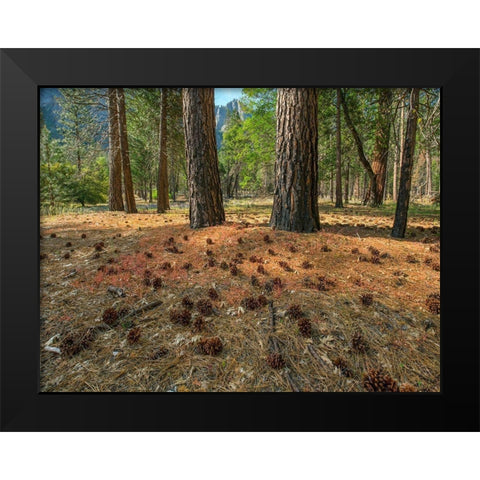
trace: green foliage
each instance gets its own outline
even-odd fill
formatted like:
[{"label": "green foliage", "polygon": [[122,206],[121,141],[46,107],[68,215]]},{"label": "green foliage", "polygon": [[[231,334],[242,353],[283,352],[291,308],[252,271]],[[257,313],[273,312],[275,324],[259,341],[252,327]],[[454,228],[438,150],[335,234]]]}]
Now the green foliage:
[{"label": "green foliage", "polygon": [[77,166],[65,160],[62,146],[58,140],[53,140],[47,128],[44,125],[41,131],[40,168],[40,201],[42,206],[47,206],[51,211],[55,211],[58,207],[72,203],[78,203],[82,205],[100,203],[105,201],[108,190],[108,170],[105,157],[101,157],[78,171]]},{"label": "green foliage", "polygon": [[96,204],[105,202],[107,197],[106,193],[108,190],[108,174],[106,168],[106,163],[105,158],[100,158],[90,167],[83,169],[81,173],[77,172],[71,176],[66,185],[67,191],[66,198],[72,202],[79,203],[84,207],[87,204]]},{"label": "green foliage", "polygon": [[221,176],[227,197],[231,197],[241,189],[265,194],[273,192],[273,173],[275,158],[275,138],[276,120],[275,116],[276,96],[276,89],[252,88],[242,90],[241,104],[246,116],[245,120],[241,120],[237,112],[229,113],[223,137],[223,142],[219,154]]}]

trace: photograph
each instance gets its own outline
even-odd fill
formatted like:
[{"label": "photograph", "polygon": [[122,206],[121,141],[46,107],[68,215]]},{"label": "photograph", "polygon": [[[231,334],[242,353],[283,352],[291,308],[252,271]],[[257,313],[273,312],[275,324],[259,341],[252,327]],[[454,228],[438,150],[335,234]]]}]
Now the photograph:
[{"label": "photograph", "polygon": [[408,394],[441,392],[440,350],[441,114],[442,88],[429,86],[365,87],[250,87],[226,88],[206,87],[58,86],[38,86],[38,130],[40,293],[40,392],[259,393],[318,392]]}]

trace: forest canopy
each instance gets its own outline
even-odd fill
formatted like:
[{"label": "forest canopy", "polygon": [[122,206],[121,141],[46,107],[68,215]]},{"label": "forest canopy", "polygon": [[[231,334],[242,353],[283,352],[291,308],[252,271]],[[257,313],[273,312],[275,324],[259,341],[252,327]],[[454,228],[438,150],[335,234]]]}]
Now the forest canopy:
[{"label": "forest canopy", "polygon": [[[105,204],[109,196],[109,169],[113,168],[109,156],[109,129],[108,90],[122,90],[126,118],[125,135],[133,193],[146,209],[157,201],[159,213],[169,207],[169,202],[189,200],[188,177],[182,110],[182,89],[141,88],[109,89],[62,88],[58,89],[41,89],[40,196],[42,212],[53,213],[78,206]],[[404,148],[409,102],[409,89],[363,88],[316,88],[318,125],[317,161],[318,197],[320,201],[333,202],[339,208],[344,203],[361,203],[379,206],[385,201],[397,201],[399,190],[402,152]],[[271,197],[275,192],[275,178],[277,106],[277,89],[257,88],[243,88],[240,97],[223,106],[215,106],[215,130],[221,191],[225,201],[242,197]],[[413,152],[410,193],[413,202],[438,202],[440,189],[440,89],[419,89],[416,147]]]}]

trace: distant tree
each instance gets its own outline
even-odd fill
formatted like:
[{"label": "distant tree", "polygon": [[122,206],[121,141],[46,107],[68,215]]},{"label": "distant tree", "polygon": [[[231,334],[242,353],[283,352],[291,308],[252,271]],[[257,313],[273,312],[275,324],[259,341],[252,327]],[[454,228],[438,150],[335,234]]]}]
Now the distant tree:
[{"label": "distant tree", "polygon": [[170,88],[168,93],[167,138],[168,176],[168,182],[170,195],[172,200],[176,202],[176,197],[178,190],[186,188],[186,177],[187,175],[185,153],[185,144],[183,123],[182,100],[182,89],[178,88]]},{"label": "distant tree", "polygon": [[45,125],[42,125],[40,136],[40,200],[42,207],[47,206],[50,212],[54,213],[59,206],[72,203],[79,203],[83,206],[102,202],[106,200],[107,182],[107,170],[104,158],[100,158],[82,167],[79,172],[77,166],[66,160],[62,153],[62,149],[58,140],[52,139],[50,133]]},{"label": "distant tree", "polygon": [[185,143],[188,166],[188,177],[190,208],[190,228],[198,228],[220,224],[225,221],[225,216],[220,182],[215,132],[214,97],[214,88],[184,88],[183,93],[183,117],[185,133]]},{"label": "distant tree", "polygon": [[53,140],[50,132],[41,119],[40,140],[40,201],[42,205],[47,205],[53,209],[60,202],[64,201],[64,193],[62,187],[65,183],[67,179],[68,168],[60,172],[58,170],[58,165],[60,165],[60,149],[57,141]]},{"label": "distant tree", "polygon": [[116,91],[117,97],[118,119],[119,135],[120,151],[122,162],[123,180],[126,205],[126,213],[137,213],[137,210],[134,195],[131,171],[130,166],[130,160],[128,139],[126,114],[125,109],[125,97],[123,88],[117,88]]},{"label": "distant tree", "polygon": [[386,164],[388,157],[388,152],[391,118],[390,112],[391,104],[391,92],[387,89],[378,89],[377,94],[378,107],[376,116],[375,127],[375,142],[372,163],[368,160],[365,146],[353,121],[349,106],[344,91],[341,92],[341,97],[345,120],[350,130],[356,144],[359,160],[364,168],[369,180],[369,184],[365,192],[363,203],[376,207],[383,203],[383,191],[385,183],[385,174]]},{"label": "distant tree", "polygon": [[335,208],[343,208],[342,195],[342,162],[341,151],[342,147],[341,136],[341,92],[339,87],[336,90],[336,191],[336,199]]},{"label": "distant tree", "polygon": [[122,192],[122,159],[120,143],[120,133],[117,88],[108,88],[108,109],[109,131],[109,209],[112,211],[124,211],[124,206]]},{"label": "distant tree", "polygon": [[414,168],[413,179],[417,179],[417,194],[421,196],[425,196],[431,199],[435,188],[438,194],[439,189],[438,166],[434,160],[439,157],[440,151],[440,97],[438,89],[424,89],[420,90],[418,131],[419,130],[418,142],[419,156],[423,161],[416,164],[416,173]]},{"label": "distant tree", "polygon": [[57,100],[60,108],[59,123],[59,131],[61,135],[61,143],[62,151],[66,161],[76,165],[78,172],[81,172],[83,165],[95,160],[101,150],[100,143],[103,131],[103,123],[100,118],[99,97],[101,94],[98,90],[81,88],[59,88],[60,94]]},{"label": "distant tree", "polygon": [[251,145],[247,138],[244,126],[237,111],[227,112],[227,118],[223,135],[222,145],[219,154],[220,163],[224,173],[224,179],[225,190],[227,198],[231,198],[238,195],[240,184],[241,174],[245,174],[246,158]]},{"label": "distant tree", "polygon": [[375,178],[376,188],[372,190],[370,186],[369,193],[372,197],[371,202],[372,205],[380,205],[383,203],[389,151],[390,138],[390,134],[392,118],[391,110],[393,93],[391,88],[379,89],[378,96],[378,106],[376,122],[375,144],[372,156],[372,168]]},{"label": "distant tree", "polygon": [[243,177],[240,183],[243,188],[250,188],[262,194],[273,193],[274,184],[276,118],[276,100],[277,94],[276,89],[266,88],[246,88],[242,90],[241,104],[245,114],[245,118],[242,124],[242,131],[241,140],[243,160],[243,169],[239,174]]},{"label": "distant tree", "polygon": [[409,101],[409,106],[405,136],[400,178],[400,182],[394,222],[391,236],[397,238],[404,238],[407,224],[408,211],[410,198],[411,182],[416,140],[417,127],[419,103],[419,88],[412,88],[410,92]]},{"label": "distant tree", "polygon": [[168,172],[167,138],[168,138],[167,114],[168,104],[168,90],[170,89],[163,88],[161,98],[161,110],[160,133],[159,132],[160,140],[159,165],[158,169],[157,188],[157,213],[163,213],[170,208],[169,203]]},{"label": "distant tree", "polygon": [[159,106],[161,102],[161,90],[157,88],[126,89],[128,132],[131,162],[132,177],[135,191],[146,201],[153,202],[154,190],[158,178],[160,117],[161,113]]},{"label": "distant tree", "polygon": [[317,160],[318,122],[317,118],[318,106],[316,89],[312,88],[278,88],[277,107],[276,152],[274,204],[269,225],[280,230],[303,232],[312,232],[318,230],[320,226],[318,207],[317,170]]},{"label": "distant tree", "polygon": [[104,158],[99,158],[94,164],[83,168],[81,173],[77,172],[71,174],[65,182],[65,192],[64,196],[66,200],[76,203],[80,203],[84,207],[88,204],[96,204],[104,202],[106,198],[105,192],[107,187],[107,182],[104,173]]}]

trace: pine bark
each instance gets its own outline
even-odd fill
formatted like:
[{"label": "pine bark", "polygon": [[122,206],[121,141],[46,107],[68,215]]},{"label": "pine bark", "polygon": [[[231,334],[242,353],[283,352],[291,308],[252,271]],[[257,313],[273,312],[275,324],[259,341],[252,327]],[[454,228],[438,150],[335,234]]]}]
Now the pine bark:
[{"label": "pine bark", "polygon": [[122,193],[122,161],[120,147],[118,110],[117,101],[117,94],[115,88],[108,88],[108,95],[109,135],[109,210],[114,211],[123,211],[124,207]]},{"label": "pine bark", "polygon": [[391,113],[392,89],[387,88],[379,90],[378,105],[376,124],[375,142],[371,165],[375,178],[376,188],[371,193],[370,205],[377,206],[383,204],[387,165],[389,149],[391,124]]},{"label": "pine bark", "polygon": [[313,232],[320,228],[318,205],[318,149],[317,145],[318,133],[317,112],[318,114],[317,91],[313,88],[279,88],[277,95],[276,161],[275,166],[275,187],[273,208],[269,226],[282,230],[302,232]]},{"label": "pine bark", "polygon": [[157,182],[157,213],[163,213],[170,208],[168,192],[169,185],[168,184],[168,174],[167,139],[168,132],[167,127],[168,92],[168,89],[162,88],[161,105],[160,140],[160,145],[159,164]]},{"label": "pine bark", "polygon": [[408,210],[409,206],[413,164],[416,140],[417,123],[418,119],[419,95],[419,88],[411,88],[409,107],[401,166],[399,190],[394,223],[391,236],[395,238],[404,238],[407,224]]},{"label": "pine bark", "polygon": [[183,113],[186,155],[187,161],[190,210],[190,228],[198,228],[222,224],[225,220],[225,216],[220,181],[215,131],[214,94],[214,88],[184,88],[183,93]]},{"label": "pine bark", "polygon": [[342,195],[342,169],[341,146],[341,92],[339,88],[336,91],[336,158],[336,199],[335,208],[343,208]]},{"label": "pine bark", "polygon": [[127,127],[124,88],[116,88],[117,98],[120,147],[122,163],[123,177],[126,208],[126,213],[137,213],[137,211],[134,194],[130,163]]}]

